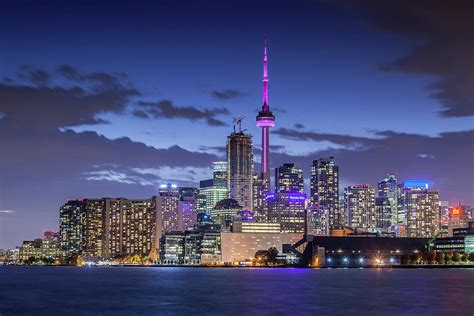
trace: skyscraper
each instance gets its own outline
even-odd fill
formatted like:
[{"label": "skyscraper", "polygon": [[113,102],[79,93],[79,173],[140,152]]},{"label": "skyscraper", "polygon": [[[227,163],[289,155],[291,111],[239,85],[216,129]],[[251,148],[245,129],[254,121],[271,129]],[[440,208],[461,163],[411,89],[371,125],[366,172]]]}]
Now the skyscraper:
[{"label": "skyscraper", "polygon": [[81,254],[85,244],[84,237],[85,211],[85,204],[83,200],[70,200],[60,207],[60,246],[63,256],[67,259]]},{"label": "skyscraper", "polygon": [[375,192],[375,189],[367,184],[359,184],[347,187],[344,192],[345,199],[345,209],[347,221],[347,224],[353,228],[366,229],[376,229]]},{"label": "skyscraper", "polygon": [[155,196],[156,216],[156,245],[159,245],[159,241],[161,237],[164,233],[174,231],[178,231],[178,214],[177,210],[178,198],[178,189],[176,185],[172,184],[160,184],[159,194]]},{"label": "skyscraper", "polygon": [[387,230],[393,225],[397,224],[398,213],[397,210],[398,206],[397,205],[398,199],[397,178],[395,174],[389,174],[387,177],[378,182],[378,195],[376,200],[377,216],[378,222],[377,226],[383,230]]},{"label": "skyscraper", "polygon": [[399,186],[399,215],[399,221],[403,220],[404,225],[406,225],[406,231],[407,237],[432,237],[436,235],[440,229],[439,196],[439,192],[429,188],[429,182],[417,180],[408,180]]},{"label": "skyscraper", "polygon": [[344,225],[344,215],[339,206],[339,169],[335,162],[334,157],[329,157],[327,158],[322,158],[314,161],[311,169],[310,184],[310,203],[312,209],[318,209],[327,211],[329,219],[329,227],[332,228],[339,227]]},{"label": "skyscraper", "polygon": [[253,163],[253,152],[252,139],[250,135],[244,134],[239,125],[239,131],[231,133],[228,137],[227,142],[227,177],[229,193],[229,198],[235,199],[242,208],[248,210],[252,210],[252,201]]},{"label": "skyscraper", "polygon": [[275,169],[275,192],[293,192],[304,193],[304,184],[303,173],[302,169],[298,167],[291,163],[286,163],[281,166]]}]

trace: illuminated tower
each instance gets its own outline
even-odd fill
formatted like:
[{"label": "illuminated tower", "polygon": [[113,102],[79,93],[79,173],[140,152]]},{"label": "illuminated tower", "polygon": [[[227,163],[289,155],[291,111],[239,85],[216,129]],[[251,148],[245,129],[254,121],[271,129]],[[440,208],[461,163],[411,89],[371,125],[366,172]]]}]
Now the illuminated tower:
[{"label": "illuminated tower", "polygon": [[262,148],[261,171],[264,179],[269,183],[270,181],[270,160],[269,162],[270,146],[269,140],[270,132],[270,127],[274,127],[275,116],[273,114],[270,110],[268,100],[268,74],[267,65],[268,61],[267,54],[267,41],[265,38],[264,52],[263,75],[263,102],[262,109],[259,113],[256,118],[256,123],[257,127],[261,128],[262,132]]},{"label": "illuminated tower", "polygon": [[263,102],[262,109],[256,117],[256,124],[262,131],[262,145],[261,168],[261,172],[254,175],[253,186],[253,202],[254,212],[258,221],[268,221],[268,206],[266,202],[266,196],[270,190],[270,160],[269,162],[270,146],[269,141],[270,127],[274,127],[275,117],[269,108],[268,97],[268,72],[267,65],[268,61],[267,54],[267,40],[265,37],[264,52],[263,75]]}]

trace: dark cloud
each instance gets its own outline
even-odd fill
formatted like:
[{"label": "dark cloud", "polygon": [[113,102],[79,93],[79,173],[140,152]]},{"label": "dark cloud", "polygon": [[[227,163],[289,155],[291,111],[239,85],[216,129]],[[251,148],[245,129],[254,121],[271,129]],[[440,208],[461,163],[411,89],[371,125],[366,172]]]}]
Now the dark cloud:
[{"label": "dark cloud", "polygon": [[228,100],[233,99],[244,96],[245,94],[242,92],[238,90],[232,89],[226,89],[224,90],[213,90],[211,93],[212,97],[216,99],[223,100]]},{"label": "dark cloud", "polygon": [[133,116],[140,118],[146,119],[150,118],[148,114],[144,111],[138,110],[134,110],[132,113]]},{"label": "dark cloud", "polygon": [[[29,65],[23,65],[19,67],[18,77],[23,80],[26,80],[36,85],[43,86],[47,86],[51,78],[51,76],[49,72],[43,69],[39,68],[35,68]],[[11,80],[5,80],[5,82],[10,83],[14,82]]]},{"label": "dark cloud", "polygon": [[231,113],[225,108],[219,108],[203,109],[203,110],[190,106],[179,107],[181,106],[175,106],[171,100],[162,100],[157,102],[150,102],[140,101],[138,104],[145,110],[139,110],[144,113],[134,114],[136,116],[141,117],[140,115],[146,114],[151,117],[158,118],[176,119],[177,118],[187,119],[192,121],[199,120],[205,120],[209,126],[226,126],[226,123],[216,118],[219,115],[227,115]]},{"label": "dark cloud", "polygon": [[70,87],[36,87],[21,85],[0,84],[0,112],[6,113],[6,118],[1,122],[13,125],[22,123],[30,129],[44,130],[51,129],[56,129],[60,127],[84,124],[96,124],[104,122],[96,118],[98,114],[106,112],[121,112],[125,107],[131,97],[138,95],[137,91],[133,89],[118,88],[101,90],[95,93],[90,93],[78,86]]},{"label": "dark cloud", "polygon": [[117,73],[98,72],[86,73],[82,73],[77,70],[74,66],[65,64],[58,67],[57,71],[60,75],[66,79],[77,82],[82,83],[86,83],[86,82],[104,85],[107,86],[122,86],[124,81],[129,77],[126,74],[121,72]]},{"label": "dark cloud", "polygon": [[303,129],[305,126],[303,124],[299,123],[295,123],[294,126],[296,129]]},{"label": "dark cloud", "polygon": [[447,1],[443,0],[426,1],[422,0],[412,0],[408,1],[398,0],[379,1],[375,0],[360,0],[356,1],[346,2],[353,6],[361,4],[370,10],[372,14],[367,18],[380,28],[422,41],[405,56],[382,66],[384,71],[399,71],[416,74],[436,76],[436,81],[427,87],[430,95],[441,103],[443,109],[439,112],[442,117],[458,117],[474,115],[474,58],[474,43],[473,39],[474,29],[474,1],[470,0]]},{"label": "dark cloud", "polygon": [[325,133],[318,133],[310,131],[294,130],[296,129],[279,128],[271,133],[278,135],[283,138],[300,141],[327,141],[331,142],[335,144],[349,146],[364,145],[368,143],[369,139],[362,137],[353,136],[349,135],[331,134]]}]

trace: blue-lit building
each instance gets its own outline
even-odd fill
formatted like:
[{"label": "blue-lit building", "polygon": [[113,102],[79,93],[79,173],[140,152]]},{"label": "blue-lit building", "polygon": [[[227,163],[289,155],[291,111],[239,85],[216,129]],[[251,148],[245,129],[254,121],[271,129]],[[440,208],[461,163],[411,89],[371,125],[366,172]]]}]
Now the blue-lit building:
[{"label": "blue-lit building", "polygon": [[280,223],[281,227],[281,232],[288,233],[304,233],[306,228],[306,194],[302,193],[296,193],[282,192],[280,193],[276,193],[268,194],[266,198],[268,203],[269,211],[269,221],[272,222]]}]

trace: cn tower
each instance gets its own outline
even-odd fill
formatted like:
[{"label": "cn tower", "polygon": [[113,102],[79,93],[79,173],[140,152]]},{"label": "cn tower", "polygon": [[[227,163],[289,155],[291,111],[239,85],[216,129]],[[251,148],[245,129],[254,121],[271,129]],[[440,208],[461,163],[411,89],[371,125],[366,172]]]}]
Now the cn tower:
[{"label": "cn tower", "polygon": [[269,184],[270,182],[270,160],[269,162],[270,146],[269,142],[270,136],[270,128],[274,126],[275,117],[270,110],[268,100],[268,70],[267,43],[267,39],[265,36],[264,50],[263,73],[263,102],[262,109],[259,113],[256,118],[256,126],[262,129],[262,148],[261,171],[264,180]]}]

